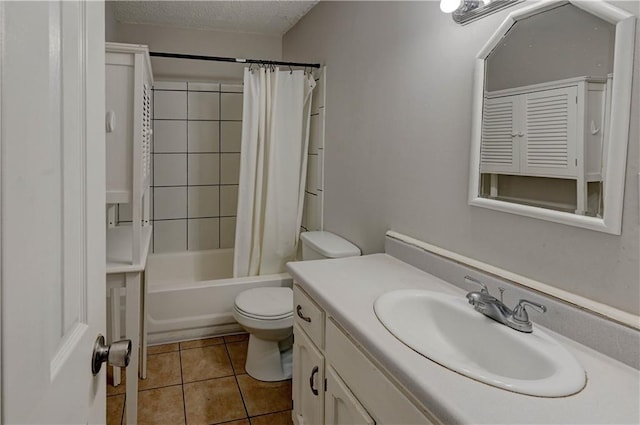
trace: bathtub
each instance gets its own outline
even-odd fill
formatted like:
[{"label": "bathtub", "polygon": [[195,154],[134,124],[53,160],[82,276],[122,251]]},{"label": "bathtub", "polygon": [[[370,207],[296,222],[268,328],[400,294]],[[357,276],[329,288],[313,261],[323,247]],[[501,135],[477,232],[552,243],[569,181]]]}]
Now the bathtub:
[{"label": "bathtub", "polygon": [[233,249],[217,249],[213,250],[155,254],[149,255],[145,275],[145,280],[148,292],[145,307],[147,320],[148,342],[153,344],[220,335],[241,331],[242,329],[233,318],[232,314],[235,297],[242,291],[253,288],[270,286],[275,287],[285,286],[292,287],[292,278],[286,273],[253,277],[233,278]]}]

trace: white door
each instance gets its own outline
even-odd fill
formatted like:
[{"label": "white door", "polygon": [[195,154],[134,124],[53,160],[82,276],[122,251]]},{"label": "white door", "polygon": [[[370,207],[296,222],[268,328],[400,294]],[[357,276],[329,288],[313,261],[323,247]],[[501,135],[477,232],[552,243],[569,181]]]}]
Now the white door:
[{"label": "white door", "polygon": [[0,2],[0,41],[1,221],[2,347],[1,394],[3,423],[105,423],[105,368],[95,378],[90,367],[93,344],[97,335],[105,332],[105,294],[104,115],[104,4],[99,2]]},{"label": "white door", "polygon": [[327,367],[327,374],[325,418],[325,423],[337,425],[375,425],[375,422],[339,377],[333,368]]},{"label": "white door", "polygon": [[298,325],[294,325],[293,366],[292,386],[293,398],[293,415],[296,425],[316,425],[325,423],[324,418],[324,357]]}]

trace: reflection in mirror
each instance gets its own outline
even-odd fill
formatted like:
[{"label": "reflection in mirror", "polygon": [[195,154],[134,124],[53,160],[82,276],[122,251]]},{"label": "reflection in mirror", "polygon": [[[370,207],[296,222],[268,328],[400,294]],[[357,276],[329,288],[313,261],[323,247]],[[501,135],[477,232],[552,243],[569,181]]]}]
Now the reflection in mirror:
[{"label": "reflection in mirror", "polygon": [[615,26],[570,4],[565,4],[517,21],[508,33],[486,58],[480,170],[481,174],[479,193],[482,197],[584,215],[603,217],[603,153],[607,151],[608,135],[607,127],[612,83]]},{"label": "reflection in mirror", "polygon": [[469,205],[620,235],[622,226],[622,212],[629,131],[636,16],[628,11],[604,1],[538,1],[511,12],[476,57],[474,92],[472,147],[470,154]]}]

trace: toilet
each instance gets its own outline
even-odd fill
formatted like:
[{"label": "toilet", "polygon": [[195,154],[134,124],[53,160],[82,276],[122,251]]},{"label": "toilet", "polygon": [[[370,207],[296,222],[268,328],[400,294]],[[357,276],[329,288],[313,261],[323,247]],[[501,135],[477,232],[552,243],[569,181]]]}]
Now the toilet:
[{"label": "toilet", "polygon": [[[250,376],[261,381],[279,381],[291,378],[292,371],[293,315],[293,292],[291,288],[285,287],[260,287],[241,292],[235,299],[233,315],[235,319],[250,335],[245,370]],[[332,233],[324,231],[303,232],[300,236],[302,244],[302,261],[358,256],[362,253],[359,248],[348,241]]]}]

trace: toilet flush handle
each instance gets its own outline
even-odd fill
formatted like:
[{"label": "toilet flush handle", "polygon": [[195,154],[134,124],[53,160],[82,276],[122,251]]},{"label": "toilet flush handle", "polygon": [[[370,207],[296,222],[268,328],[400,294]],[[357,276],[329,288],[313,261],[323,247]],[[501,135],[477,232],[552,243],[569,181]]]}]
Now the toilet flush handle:
[{"label": "toilet flush handle", "polygon": [[311,322],[311,318],[307,316],[304,316],[302,312],[302,307],[301,305],[297,305],[296,310],[298,316],[303,320],[309,323]]}]

